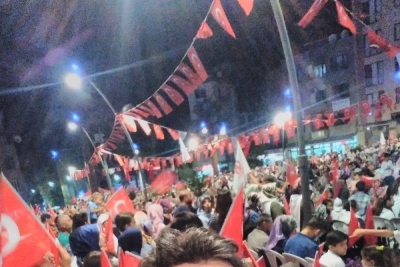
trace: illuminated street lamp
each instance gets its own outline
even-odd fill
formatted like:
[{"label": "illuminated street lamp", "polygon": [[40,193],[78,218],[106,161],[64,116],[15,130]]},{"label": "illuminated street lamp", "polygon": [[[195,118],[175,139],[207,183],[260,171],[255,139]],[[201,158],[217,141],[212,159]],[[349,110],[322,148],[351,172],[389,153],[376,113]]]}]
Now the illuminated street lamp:
[{"label": "illuminated street lamp", "polygon": [[35,189],[31,189],[31,193],[34,194],[36,193],[36,190]]},{"label": "illuminated street lamp", "polygon": [[76,73],[70,73],[65,76],[65,82],[67,85],[69,87],[76,90],[80,89],[82,85],[82,80],[80,76]]},{"label": "illuminated street lamp", "polygon": [[201,122],[200,126],[201,130],[201,133],[205,135],[206,134],[208,133],[208,130],[206,126],[205,122]]},{"label": "illuminated street lamp", "polygon": [[227,133],[227,128],[225,124],[222,124],[220,128],[220,130],[219,134],[222,135],[226,135]]},{"label": "illuminated street lamp", "polygon": [[48,184],[50,187],[54,187],[55,184],[53,183],[55,182],[49,181]]}]

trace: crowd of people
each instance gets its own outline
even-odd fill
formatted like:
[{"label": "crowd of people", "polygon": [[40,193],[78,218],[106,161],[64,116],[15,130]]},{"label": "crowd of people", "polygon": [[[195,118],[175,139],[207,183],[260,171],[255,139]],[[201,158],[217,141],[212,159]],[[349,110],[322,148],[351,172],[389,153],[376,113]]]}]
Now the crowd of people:
[{"label": "crowd of people", "polygon": [[[311,197],[312,219],[304,222],[303,206],[305,202],[301,193],[301,181],[292,186],[286,181],[287,163],[254,168],[249,175],[244,189],[245,201],[243,228],[243,238],[252,252],[258,257],[263,257],[268,264],[267,252],[289,253],[303,259],[308,258],[314,259],[319,253],[321,266],[332,267],[358,266],[371,267],[383,267],[400,266],[396,256],[397,246],[400,241],[400,234],[397,230],[389,229],[375,230],[366,228],[366,215],[368,208],[372,210],[373,215],[388,221],[400,217],[400,142],[394,140],[383,146],[379,144],[371,147],[349,149],[345,152],[333,153],[310,157],[309,188]],[[47,212],[40,215],[41,223],[49,223],[59,242],[72,258],[72,266],[100,267],[100,251],[106,251],[113,265],[118,266],[118,250],[142,257],[141,266],[190,266],[244,266],[249,263],[236,255],[239,245],[218,235],[229,214],[236,192],[232,192],[233,175],[228,173],[212,178],[207,178],[205,185],[198,197],[186,187],[165,195],[154,197],[146,203],[140,197],[130,194],[135,208],[135,212],[122,212],[112,219],[104,206],[106,200],[102,194],[94,193],[87,205],[68,206],[58,212],[58,216],[53,220]],[[108,220],[113,220],[113,236],[115,247],[109,248],[103,231]],[[358,229],[350,234],[348,227],[353,211],[358,221]],[[375,245],[367,244],[363,238],[364,235],[380,237]],[[360,238],[355,244],[349,247],[349,238]],[[298,171],[294,161],[293,166]]]}]

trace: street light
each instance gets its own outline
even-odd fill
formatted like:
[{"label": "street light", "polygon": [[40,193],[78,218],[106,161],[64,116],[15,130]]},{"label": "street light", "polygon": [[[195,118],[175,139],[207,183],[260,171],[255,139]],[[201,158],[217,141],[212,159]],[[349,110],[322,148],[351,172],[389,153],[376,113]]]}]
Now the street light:
[{"label": "street light", "polygon": [[68,122],[67,125],[68,129],[72,131],[73,131],[77,130],[78,126],[75,122]]},{"label": "street light", "polygon": [[201,122],[200,126],[201,130],[201,133],[205,135],[206,134],[208,133],[208,130],[206,126],[205,122]]},{"label": "street light", "polygon": [[54,187],[55,183],[54,185],[54,182],[50,181],[49,183],[48,181],[48,185],[51,187]]},{"label": "street light", "polygon": [[[65,81],[68,86],[74,89],[77,89],[81,88],[82,84],[82,80],[80,76],[76,73],[70,73],[65,77]],[[112,112],[115,117],[118,114],[107,98],[92,80],[88,80],[89,83],[96,91],[102,98],[104,101],[108,106]],[[123,129],[128,141],[133,153],[135,155],[135,151],[133,147],[133,142],[129,132],[124,123],[121,123]],[[146,203],[148,200],[145,187],[143,190]],[[140,179],[142,179],[141,177],[140,175]],[[143,184],[142,180],[141,183]]]},{"label": "street light", "polygon": [[284,112],[280,112],[275,115],[274,120],[274,124],[278,126],[278,127],[282,129],[282,164],[284,160],[284,124],[292,118],[292,115],[290,111],[286,111]]},{"label": "street light", "polygon": [[226,125],[224,124],[222,124],[220,128],[220,130],[219,134],[222,135],[226,135],[227,131]]},{"label": "street light", "polygon": [[31,189],[31,193],[33,194],[37,192],[36,191],[35,189]]},{"label": "street light", "polygon": [[51,150],[51,153],[50,151],[52,159],[57,159],[59,155],[59,153],[57,151],[53,150]]}]

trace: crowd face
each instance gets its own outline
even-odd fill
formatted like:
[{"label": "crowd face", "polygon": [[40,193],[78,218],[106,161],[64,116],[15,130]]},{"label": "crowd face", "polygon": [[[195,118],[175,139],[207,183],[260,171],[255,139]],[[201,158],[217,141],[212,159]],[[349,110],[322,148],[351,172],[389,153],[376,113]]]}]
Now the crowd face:
[{"label": "crowd face", "polygon": [[205,198],[207,199],[204,199],[202,204],[203,206],[203,210],[206,212],[210,212],[212,209],[212,203],[210,199],[209,198]]},{"label": "crowd face", "polygon": [[329,250],[330,250],[334,253],[340,256],[342,256],[346,255],[347,251],[347,240],[343,240],[345,241],[340,242],[334,246],[329,246]]},{"label": "crowd face", "polygon": [[103,196],[99,195],[100,196],[97,196],[93,198],[93,202],[98,205],[101,205],[102,204],[104,199],[103,200]]}]

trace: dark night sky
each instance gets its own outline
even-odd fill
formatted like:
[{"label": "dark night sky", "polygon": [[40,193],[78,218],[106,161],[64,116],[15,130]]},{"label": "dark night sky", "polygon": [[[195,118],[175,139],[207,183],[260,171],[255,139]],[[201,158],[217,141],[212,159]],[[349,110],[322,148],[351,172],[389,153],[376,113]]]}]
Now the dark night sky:
[{"label": "dark night sky", "polygon": [[[96,77],[95,81],[119,111],[127,103],[137,104],[152,94],[174,70],[192,40],[212,1],[208,0],[142,0],[88,1],[84,0],[66,1],[29,1],[16,0],[0,4],[0,90],[50,83],[59,83],[72,64],[76,63],[89,75],[129,64],[136,63],[134,68]],[[84,125],[93,133],[99,129],[108,136],[114,118],[98,95],[89,90],[72,91],[59,84],[44,88],[0,97],[0,104],[6,118],[4,123],[9,134],[19,134],[24,139],[19,148],[22,166],[33,171],[48,161],[50,149],[66,149],[79,146],[78,138],[66,131],[65,123],[73,110],[81,114]],[[244,111],[261,99],[264,78],[268,71],[279,66],[282,56],[281,46],[268,0],[256,0],[252,14],[247,18],[235,0],[221,0],[238,39],[233,39],[222,30],[210,16],[209,23],[215,35],[207,40],[196,41],[195,46],[210,76],[222,69],[236,88],[239,98],[246,100],[240,102],[239,109]],[[343,30],[337,23],[333,0],[329,3],[308,29],[300,29],[296,24],[313,1],[297,0],[283,0],[282,5],[294,52],[306,43]],[[185,131],[188,110],[187,102],[158,123]],[[72,48],[64,53],[59,49],[67,46]],[[281,88],[275,88],[278,94]]]}]

